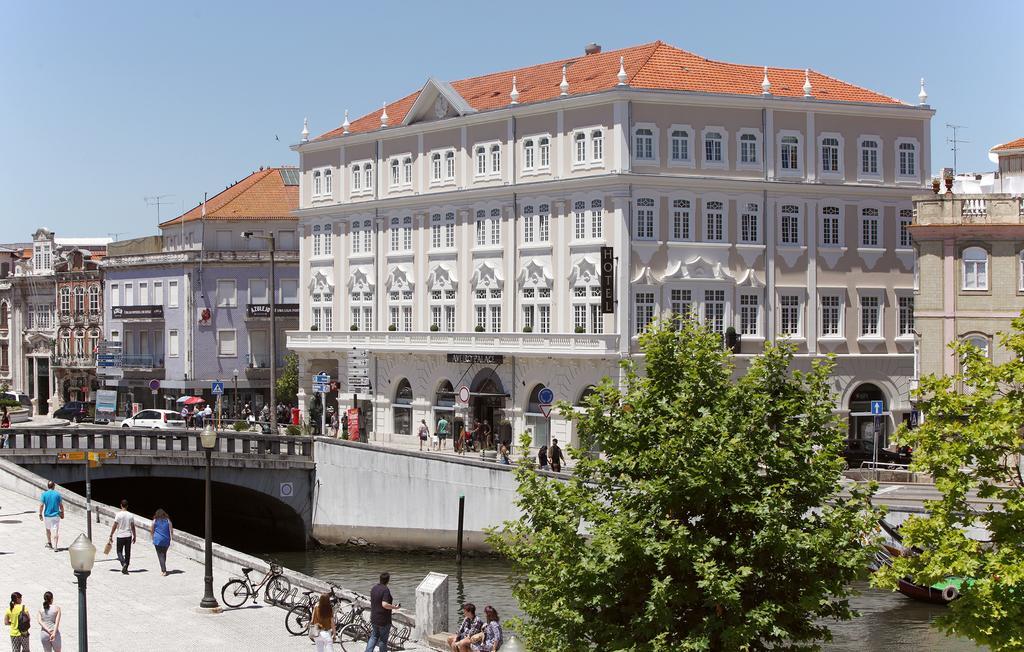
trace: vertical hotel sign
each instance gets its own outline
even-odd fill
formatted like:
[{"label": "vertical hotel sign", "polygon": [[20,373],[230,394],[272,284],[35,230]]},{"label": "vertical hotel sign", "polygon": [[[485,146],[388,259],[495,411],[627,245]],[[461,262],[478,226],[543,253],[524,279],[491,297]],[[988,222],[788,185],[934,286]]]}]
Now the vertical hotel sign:
[{"label": "vertical hotel sign", "polygon": [[610,314],[614,313],[615,306],[614,287],[614,282],[615,260],[613,247],[606,246],[602,246],[600,250],[600,277],[601,299],[601,310],[602,314]]}]

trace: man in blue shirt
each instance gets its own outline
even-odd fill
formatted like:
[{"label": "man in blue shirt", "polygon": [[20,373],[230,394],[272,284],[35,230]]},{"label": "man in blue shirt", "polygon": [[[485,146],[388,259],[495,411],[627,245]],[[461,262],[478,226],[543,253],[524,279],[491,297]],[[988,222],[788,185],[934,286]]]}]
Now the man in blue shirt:
[{"label": "man in blue shirt", "polygon": [[48,481],[47,490],[41,494],[41,503],[39,509],[39,519],[45,523],[47,542],[46,547],[56,551],[58,547],[59,528],[60,522],[64,517],[64,510],[61,496],[55,489],[54,481]]}]

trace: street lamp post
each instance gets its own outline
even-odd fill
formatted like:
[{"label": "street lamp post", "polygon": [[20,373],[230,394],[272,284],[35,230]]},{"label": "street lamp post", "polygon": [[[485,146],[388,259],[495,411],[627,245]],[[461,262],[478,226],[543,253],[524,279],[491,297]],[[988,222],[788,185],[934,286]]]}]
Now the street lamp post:
[{"label": "street lamp post", "polygon": [[237,368],[233,370],[234,390],[234,396],[233,405],[234,415],[233,415],[236,420],[240,417],[240,413],[238,409],[238,376],[239,372]]},{"label": "street lamp post", "polygon": [[217,434],[210,424],[206,424],[200,438],[205,454],[206,465],[205,472],[205,555],[204,594],[199,607],[206,609],[216,609],[220,606],[213,593],[212,542],[212,513],[211,460],[212,452],[216,444]]},{"label": "street lamp post", "polygon": [[270,428],[271,434],[277,435],[278,431],[276,404],[276,367],[277,363],[276,356],[276,303],[275,280],[275,247],[276,243],[274,235],[258,235],[250,231],[242,231],[242,238],[255,238],[265,240],[269,243],[270,273],[269,285],[270,303]]},{"label": "street lamp post", "polygon": [[96,550],[90,539],[81,533],[68,549],[72,568],[77,579],[79,590],[79,603],[78,626],[79,642],[78,649],[82,652],[88,652],[87,615],[87,579],[94,565]]}]

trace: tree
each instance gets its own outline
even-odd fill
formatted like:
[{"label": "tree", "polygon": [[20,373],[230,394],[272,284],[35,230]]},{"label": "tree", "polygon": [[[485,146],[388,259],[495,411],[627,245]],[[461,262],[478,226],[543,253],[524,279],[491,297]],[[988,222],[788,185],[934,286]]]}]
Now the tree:
[{"label": "tree", "polygon": [[[873,581],[879,586],[894,588],[899,578],[909,576],[915,583],[930,585],[952,575],[971,579],[962,585],[960,597],[933,623],[947,633],[965,636],[994,650],[1024,650],[1024,485],[1019,460],[1024,447],[1024,318],[1020,316],[1012,322],[1014,331],[1002,338],[1003,346],[1013,354],[1007,362],[996,365],[979,349],[965,342],[951,346],[961,363],[961,370],[953,376],[922,378],[917,395],[925,421],[919,427],[900,434],[914,446],[913,468],[930,474],[942,498],[926,502],[927,516],[909,518],[900,529],[905,545],[920,548],[920,555],[896,558],[892,567],[880,571]],[[999,505],[979,507],[971,502],[972,494]],[[967,531],[967,525],[989,532],[984,542],[978,534]]]},{"label": "tree", "polygon": [[276,396],[277,400],[287,403],[295,403],[297,396],[299,379],[298,375],[298,359],[296,353],[288,353],[285,358],[285,364],[276,381]]},{"label": "tree", "polygon": [[[849,582],[865,576],[873,550],[862,545],[876,523],[865,489],[853,487],[849,498],[839,498],[843,432],[839,429],[829,382],[830,360],[804,373],[789,370],[794,351],[788,345],[768,346],[738,381],[720,337],[687,320],[654,324],[639,340],[646,362],[643,375],[631,361],[624,362],[623,388],[607,378],[588,399],[581,414],[564,404],[558,409],[576,419],[582,447],[572,450],[577,463],[572,479],[562,482],[537,474],[528,459],[517,463],[519,520],[507,522],[489,541],[514,564],[513,591],[528,618],[516,625],[531,650],[727,650],[806,649],[831,635],[821,618],[850,619]],[[605,455],[594,460],[583,453],[595,442]]]}]

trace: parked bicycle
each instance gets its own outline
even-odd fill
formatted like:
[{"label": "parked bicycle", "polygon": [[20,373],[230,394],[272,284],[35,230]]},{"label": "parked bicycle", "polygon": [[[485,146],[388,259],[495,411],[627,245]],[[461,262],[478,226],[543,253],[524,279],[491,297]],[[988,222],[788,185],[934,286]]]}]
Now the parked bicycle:
[{"label": "parked bicycle", "polygon": [[[298,636],[308,634],[313,612],[319,599],[319,593],[314,591],[303,591],[303,599],[290,608],[285,618],[285,625],[288,632],[293,635]],[[334,617],[337,629],[350,622],[350,612],[351,602],[335,592],[335,586],[331,584],[329,597],[334,613]]]},{"label": "parked bicycle", "polygon": [[[337,630],[335,637],[335,642],[339,643],[344,652],[364,652],[366,644],[369,640],[371,633],[370,623],[365,618],[362,608],[353,605],[351,609],[352,618],[349,623]],[[387,650],[404,650],[411,633],[411,628],[407,626],[393,626],[388,639]]]},{"label": "parked bicycle", "polygon": [[258,584],[254,584],[250,576],[254,569],[249,567],[241,568],[245,579],[235,578],[225,583],[222,589],[222,600],[225,605],[234,608],[238,608],[242,606],[251,598],[255,604],[261,589],[265,587],[264,600],[270,604],[278,604],[286,600],[291,588],[290,582],[283,574],[283,569],[279,564],[271,563],[269,569]]}]

